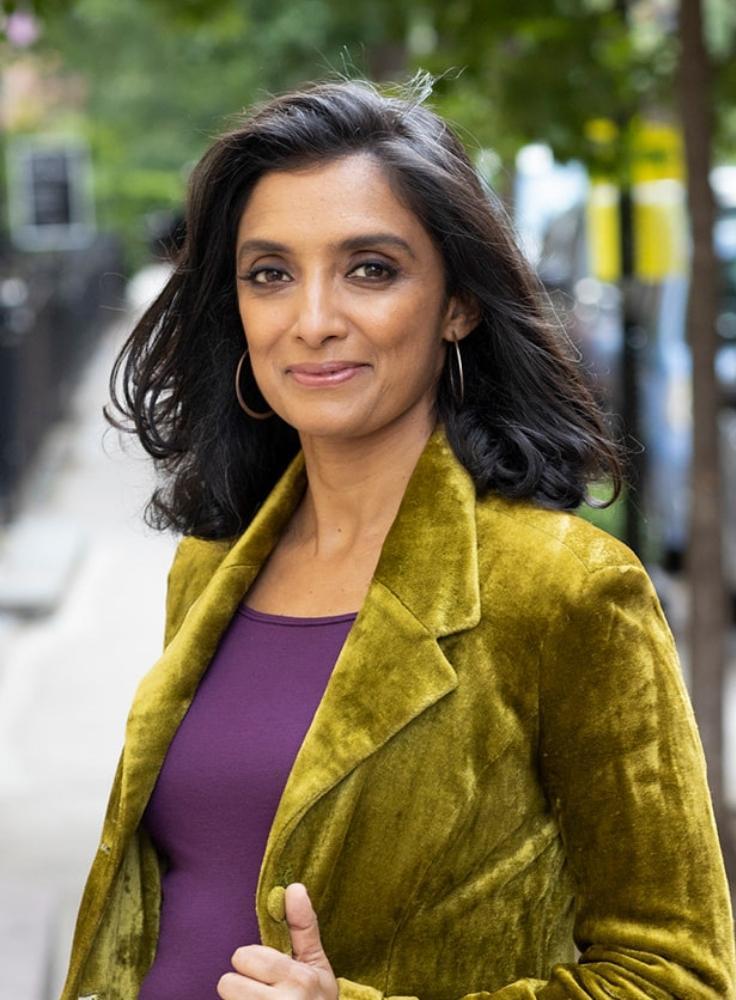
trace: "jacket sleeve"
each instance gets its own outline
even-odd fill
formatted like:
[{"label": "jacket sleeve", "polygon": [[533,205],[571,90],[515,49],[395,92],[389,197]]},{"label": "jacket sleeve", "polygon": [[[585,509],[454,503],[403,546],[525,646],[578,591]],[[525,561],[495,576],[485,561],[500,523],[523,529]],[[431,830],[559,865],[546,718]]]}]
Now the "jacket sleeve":
[{"label": "jacket sleeve", "polygon": [[[546,1000],[732,1000],[736,995],[736,970],[731,903],[707,781],[704,754],[671,633],[651,581],[640,562],[632,554],[631,561],[583,574],[579,591],[557,608],[558,621],[550,625],[540,668],[540,777],[557,820],[576,888],[574,940],[580,954],[576,963],[552,965],[547,979],[525,978],[485,992],[466,994],[463,999],[514,1000],[537,997]],[[382,1000],[381,991],[340,978],[340,1000]]]}]

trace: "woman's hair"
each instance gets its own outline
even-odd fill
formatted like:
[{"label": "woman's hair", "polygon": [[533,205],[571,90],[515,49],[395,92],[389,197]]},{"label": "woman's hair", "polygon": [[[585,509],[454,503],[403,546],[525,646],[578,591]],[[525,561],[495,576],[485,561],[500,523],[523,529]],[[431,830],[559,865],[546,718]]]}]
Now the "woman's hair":
[{"label": "woman's hair", "polygon": [[[570,344],[553,314],[541,282],[517,246],[513,230],[498,199],[478,175],[461,142],[448,123],[425,105],[432,78],[421,72],[392,94],[363,79],[317,81],[251,107],[231,130],[217,138],[193,170],[189,185],[184,238],[168,283],[123,344],[112,369],[109,392],[116,407],[133,425],[123,425],[102,408],[109,424],[137,436],[164,478],[147,503],[144,518],[150,526],[213,539],[236,536],[246,527],[300,445],[298,432],[276,414],[262,421],[248,417],[238,405],[233,375],[246,343],[236,299],[235,246],[238,224],[253,186],[265,173],[326,163],[349,154],[370,152],[381,164],[396,196],[418,217],[444,260],[446,294],[475,299],[481,310],[480,322],[461,342],[465,401],[456,403],[449,368],[458,362],[450,348],[436,388],[436,416],[444,425],[452,450],[474,480],[478,496],[490,490],[512,498],[528,498],[545,507],[606,506],[586,495],[589,481],[611,479],[613,503],[622,486],[621,458],[583,373],[565,348]],[[251,372],[243,392],[250,408],[267,411]],[[123,400],[114,386],[123,367]]]}]

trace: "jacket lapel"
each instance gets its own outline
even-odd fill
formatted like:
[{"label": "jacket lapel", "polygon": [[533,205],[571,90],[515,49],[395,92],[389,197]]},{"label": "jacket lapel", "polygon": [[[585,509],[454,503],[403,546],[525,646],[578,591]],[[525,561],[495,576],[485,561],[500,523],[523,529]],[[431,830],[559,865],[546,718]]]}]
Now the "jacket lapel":
[{"label": "jacket lapel", "polygon": [[385,539],[365,601],[345,641],[284,788],[265,853],[266,861],[309,807],[409,722],[456,686],[458,677],[436,639],[477,624],[480,619],[473,482],[453,455],[440,429],[434,430],[409,481],[397,515]]},{"label": "jacket lapel", "polygon": [[[458,680],[437,639],[475,625],[480,621],[474,483],[451,449],[440,424],[436,425],[412,473],[393,524],[386,537],[363,605],[347,636],[284,787],[266,845],[258,888],[258,906],[272,879],[279,852],[294,825],[318,799],[408,723],[455,687]],[[122,841],[138,825],[169,745],[227,625],[302,496],[306,481],[302,451],[298,452],[242,536],[234,544],[188,612],[176,635],[138,688],[126,729],[118,832]]]}]

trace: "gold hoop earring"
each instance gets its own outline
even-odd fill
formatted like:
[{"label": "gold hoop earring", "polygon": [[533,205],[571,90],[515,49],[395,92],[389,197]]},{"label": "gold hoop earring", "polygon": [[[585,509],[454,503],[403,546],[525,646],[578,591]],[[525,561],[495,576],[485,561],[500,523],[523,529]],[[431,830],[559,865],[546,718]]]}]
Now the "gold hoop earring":
[{"label": "gold hoop earring", "polygon": [[248,415],[256,419],[265,419],[273,415],[274,411],[270,410],[267,412],[257,412],[250,409],[245,402],[241,393],[240,385],[241,371],[243,362],[248,352],[247,346],[240,358],[236,369],[235,382],[236,395],[240,406]]},{"label": "gold hoop earring", "polygon": [[456,354],[460,383],[460,388],[459,399],[455,385],[455,381],[452,372],[452,364],[448,363],[449,374],[452,390],[456,398],[458,405],[462,405],[464,398],[464,382],[463,369],[459,343],[455,335],[452,341],[454,345]]}]

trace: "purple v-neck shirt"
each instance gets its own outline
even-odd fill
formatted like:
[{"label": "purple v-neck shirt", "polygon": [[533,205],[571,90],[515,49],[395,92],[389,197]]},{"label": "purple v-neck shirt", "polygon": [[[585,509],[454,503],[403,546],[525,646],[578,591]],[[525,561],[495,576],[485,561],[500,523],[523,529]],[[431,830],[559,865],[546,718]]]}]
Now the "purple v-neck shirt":
[{"label": "purple v-neck shirt", "polygon": [[334,616],[306,618],[269,614],[241,605],[226,629],[191,704],[170,745],[142,822],[168,864],[162,883],[162,904],[157,954],[139,992],[139,1000],[218,1000],[216,985],[221,976],[232,969],[230,957],[238,946],[261,942],[255,912],[255,890],[266,841],[286,779],[357,612]]}]

